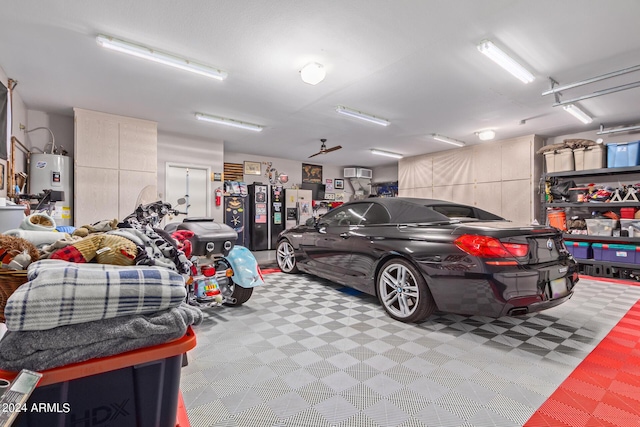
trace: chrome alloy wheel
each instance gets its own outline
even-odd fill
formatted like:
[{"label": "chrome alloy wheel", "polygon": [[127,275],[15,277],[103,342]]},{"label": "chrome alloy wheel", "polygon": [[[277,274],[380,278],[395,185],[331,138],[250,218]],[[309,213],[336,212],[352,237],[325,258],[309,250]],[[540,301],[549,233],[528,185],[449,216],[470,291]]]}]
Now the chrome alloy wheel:
[{"label": "chrome alloy wheel", "polygon": [[420,294],[418,284],[414,275],[407,267],[399,263],[392,263],[385,266],[380,275],[379,282],[379,297],[385,308],[390,314],[400,319],[405,319],[410,317],[416,310],[420,301]]},{"label": "chrome alloy wheel", "polygon": [[277,263],[281,271],[285,273],[296,273],[298,270],[296,265],[296,261],[293,246],[286,240],[284,240],[279,243],[277,248],[276,255]]}]

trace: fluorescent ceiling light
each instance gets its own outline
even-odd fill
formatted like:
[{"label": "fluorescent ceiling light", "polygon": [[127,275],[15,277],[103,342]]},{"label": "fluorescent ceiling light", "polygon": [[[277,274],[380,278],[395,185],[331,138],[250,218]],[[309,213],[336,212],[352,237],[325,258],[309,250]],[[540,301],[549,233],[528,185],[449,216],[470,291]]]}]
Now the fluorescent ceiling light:
[{"label": "fluorescent ceiling light", "polygon": [[315,85],[323,81],[326,75],[326,71],[323,65],[316,62],[312,62],[307,64],[302,68],[300,72],[302,81],[306,83],[311,85]]},{"label": "fluorescent ceiling light", "polygon": [[390,121],[371,115],[355,110],[351,109],[341,106],[336,106],[336,112],[345,115],[363,120],[380,125],[385,126],[390,126]]},{"label": "fluorescent ceiling light", "polygon": [[460,147],[465,146],[465,142],[461,141],[451,138],[437,134],[432,134],[431,136],[433,139]]},{"label": "fluorescent ceiling light", "polygon": [[578,105],[572,104],[568,104],[563,106],[563,109],[575,117],[582,122],[582,123],[587,124],[591,123],[593,121],[592,117],[591,117],[577,106]]},{"label": "fluorescent ceiling light", "polygon": [[527,70],[521,65],[490,41],[484,39],[477,47],[479,51],[491,59],[525,84],[532,82],[535,78],[532,73]]},{"label": "fluorescent ceiling light", "polygon": [[394,158],[401,159],[403,158],[403,155],[396,153],[386,151],[375,149],[370,149],[371,153],[378,155],[380,155]]},{"label": "fluorescent ceiling light", "polygon": [[480,140],[484,141],[491,140],[495,138],[495,131],[491,130],[484,130],[482,131],[476,132],[476,134]]},{"label": "fluorescent ceiling light", "polygon": [[200,113],[195,114],[197,120],[209,122],[243,129],[258,132],[262,131],[263,126],[258,125],[254,124],[221,117],[208,115]]},{"label": "fluorescent ceiling light", "polygon": [[101,35],[97,35],[96,40],[99,45],[105,48],[124,53],[174,67],[201,75],[219,80],[224,80],[227,76],[227,72],[188,60],[168,53],[158,51],[148,47],[121,40],[109,36]]}]

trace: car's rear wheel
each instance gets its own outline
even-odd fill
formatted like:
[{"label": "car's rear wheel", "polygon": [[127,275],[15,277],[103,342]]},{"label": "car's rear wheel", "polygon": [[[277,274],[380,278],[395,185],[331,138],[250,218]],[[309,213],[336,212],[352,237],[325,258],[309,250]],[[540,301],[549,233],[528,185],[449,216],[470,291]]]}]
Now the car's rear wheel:
[{"label": "car's rear wheel", "polygon": [[282,272],[291,274],[299,271],[298,269],[293,246],[291,244],[288,240],[283,240],[277,244],[276,257],[278,266]]},{"label": "car's rear wheel", "polygon": [[420,322],[432,314],[436,306],[425,280],[418,270],[409,262],[401,258],[395,258],[388,261],[382,266],[377,277],[377,285],[378,297],[384,308],[391,317],[397,320],[409,323]]}]

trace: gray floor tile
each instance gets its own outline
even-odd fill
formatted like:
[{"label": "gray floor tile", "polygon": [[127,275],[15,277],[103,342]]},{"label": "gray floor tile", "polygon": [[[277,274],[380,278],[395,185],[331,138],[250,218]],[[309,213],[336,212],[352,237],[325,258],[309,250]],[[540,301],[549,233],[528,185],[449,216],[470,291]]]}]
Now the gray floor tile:
[{"label": "gray floor tile", "polygon": [[207,308],[203,324],[194,327],[199,345],[188,354],[189,365],[182,369],[181,389],[192,427],[315,426],[400,427],[427,426],[521,426],[571,372],[595,347],[640,296],[640,288],[589,280],[582,280],[573,298],[565,304],[541,313],[502,319],[437,313],[421,324],[405,324],[388,318],[374,296],[341,293],[340,286],[305,275],[278,274],[267,275],[268,285],[256,289],[253,296],[242,308]]}]

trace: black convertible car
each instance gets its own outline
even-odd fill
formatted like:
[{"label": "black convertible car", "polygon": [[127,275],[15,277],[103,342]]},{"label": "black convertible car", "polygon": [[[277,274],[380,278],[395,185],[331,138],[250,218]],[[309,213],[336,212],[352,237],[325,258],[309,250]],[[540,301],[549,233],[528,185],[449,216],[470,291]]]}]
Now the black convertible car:
[{"label": "black convertible car", "polygon": [[536,225],[519,225],[478,208],[439,200],[408,198],[371,198],[347,203],[308,223],[280,233],[276,254],[279,267],[285,273],[307,272],[378,297],[384,308],[392,318],[406,322],[419,322],[431,315],[434,310],[494,317],[526,314],[550,308],[569,300],[578,279],[577,265],[564,246],[561,232],[553,228]]}]

